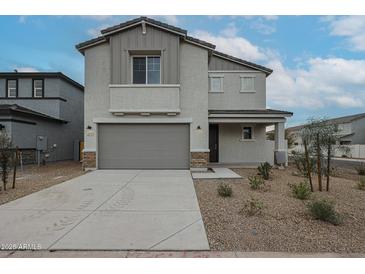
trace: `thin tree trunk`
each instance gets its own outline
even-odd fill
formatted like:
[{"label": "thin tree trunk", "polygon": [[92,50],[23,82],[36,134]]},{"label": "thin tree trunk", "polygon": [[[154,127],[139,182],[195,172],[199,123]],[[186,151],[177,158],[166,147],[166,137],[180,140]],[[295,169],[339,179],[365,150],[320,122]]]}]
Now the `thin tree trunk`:
[{"label": "thin tree trunk", "polygon": [[12,188],[15,189],[16,177],[16,172],[18,161],[18,147],[16,147],[15,154],[14,168],[13,175],[13,181]]},{"label": "thin tree trunk", "polygon": [[327,159],[327,178],[326,187],[326,191],[329,191],[330,177],[330,168],[331,152],[331,141],[330,138],[328,142]]},{"label": "thin tree trunk", "polygon": [[320,143],[320,137],[318,132],[317,137],[317,169],[318,179],[319,191],[322,191],[322,179],[321,160]]},{"label": "thin tree trunk", "polygon": [[311,167],[310,163],[308,150],[307,145],[307,143],[305,139],[303,143],[304,144],[305,154],[307,169],[307,174],[311,189],[311,192],[314,192],[312,181],[311,172]]}]

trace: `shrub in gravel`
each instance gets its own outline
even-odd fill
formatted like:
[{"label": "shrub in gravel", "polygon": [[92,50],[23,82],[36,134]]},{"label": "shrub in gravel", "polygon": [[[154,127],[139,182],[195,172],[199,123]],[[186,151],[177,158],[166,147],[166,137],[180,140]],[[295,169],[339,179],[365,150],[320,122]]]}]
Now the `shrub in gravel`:
[{"label": "shrub in gravel", "polygon": [[258,169],[259,175],[260,175],[264,178],[262,179],[268,180],[270,178],[270,174],[272,167],[269,162],[263,162],[265,163],[261,163],[259,167],[258,165]]},{"label": "shrub in gravel", "polygon": [[364,176],[365,174],[365,165],[363,164],[361,164],[361,165],[355,168],[358,174],[359,175],[360,175]]},{"label": "shrub in gravel", "polygon": [[254,189],[255,190],[263,188],[265,186],[265,182],[263,178],[260,176],[252,176],[248,177],[248,178],[251,189]]},{"label": "shrub in gravel", "polygon": [[306,200],[310,197],[311,193],[311,191],[309,183],[307,181],[303,181],[298,184],[289,184],[289,186],[291,189],[293,196],[298,199],[302,200]]},{"label": "shrub in gravel", "polygon": [[340,215],[336,212],[334,206],[334,202],[323,199],[324,200],[315,201],[309,204],[308,203],[308,208],[311,215],[316,219],[317,219],[334,224],[334,225],[338,225],[342,223],[342,219]]},{"label": "shrub in gravel", "polygon": [[245,202],[244,206],[240,211],[239,213],[241,214],[243,213],[247,215],[248,216],[261,215],[264,208],[264,203],[261,201],[257,199],[251,197],[250,199]]},{"label": "shrub in gravel", "polygon": [[357,186],[359,188],[357,189],[364,190],[365,190],[365,176],[362,176],[362,178],[361,176]]},{"label": "shrub in gravel", "polygon": [[218,186],[217,191],[219,196],[224,197],[231,197],[233,192],[231,186],[228,186],[230,185],[224,183],[220,183]]}]

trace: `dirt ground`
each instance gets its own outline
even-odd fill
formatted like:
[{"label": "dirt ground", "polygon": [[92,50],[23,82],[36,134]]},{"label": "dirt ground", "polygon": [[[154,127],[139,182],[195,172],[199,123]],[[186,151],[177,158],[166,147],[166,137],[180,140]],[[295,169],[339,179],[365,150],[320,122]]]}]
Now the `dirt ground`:
[{"label": "dirt ground", "polygon": [[[81,175],[84,173],[81,167],[81,163],[73,161],[61,161],[59,162],[48,163],[47,165],[38,167],[37,165],[25,165],[23,171],[19,170],[17,172],[16,188],[12,190],[12,172],[9,177],[6,191],[0,191],[0,205],[5,203],[19,198],[41,190],[43,189]],[[1,183],[1,189],[3,186],[1,181]]]},{"label": "dirt ground", "polygon": [[[284,170],[273,169],[272,179],[267,181],[268,189],[264,190],[252,190],[248,183],[247,177],[258,173],[256,169],[232,169],[237,173],[241,175],[244,179],[194,180],[196,190],[211,249],[223,251],[249,251],[312,252],[332,252],[347,253],[354,252],[365,253],[365,191],[357,190],[355,177],[352,173],[349,179],[345,179],[346,173],[342,172],[339,177],[331,178],[330,192],[322,192],[316,191],[309,200],[325,198],[335,201],[337,211],[343,216],[343,223],[337,226],[318,220],[314,220],[308,213],[306,205],[307,201],[298,200],[291,195],[288,183],[298,183],[305,178],[292,175],[295,170],[292,166]],[[264,208],[261,215],[249,216],[239,213],[247,200],[252,197],[264,203]],[[233,197],[224,198],[217,195],[217,187],[219,182],[229,183],[233,190]]]}]

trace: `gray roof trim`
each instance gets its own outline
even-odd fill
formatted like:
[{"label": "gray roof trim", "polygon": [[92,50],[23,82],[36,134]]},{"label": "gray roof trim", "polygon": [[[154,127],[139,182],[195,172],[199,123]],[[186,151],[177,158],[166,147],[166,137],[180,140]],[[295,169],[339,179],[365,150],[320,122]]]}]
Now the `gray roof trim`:
[{"label": "gray roof trim", "polygon": [[11,104],[0,104],[0,116],[3,115],[8,115],[13,113],[17,113],[22,114],[26,116],[36,117],[49,120],[56,122],[63,123],[69,123],[65,120],[64,120],[49,116],[39,112],[14,104],[10,105]]},{"label": "gray roof trim", "polygon": [[142,23],[143,21],[146,23],[156,27],[161,28],[179,35],[186,36],[187,32],[186,30],[167,24],[153,19],[145,16],[141,16],[141,17],[133,19],[117,25],[101,30],[102,35],[108,35]]},{"label": "gray roof trim", "polygon": [[253,68],[257,70],[265,72],[268,77],[273,71],[273,70],[257,64],[241,59],[224,53],[217,51],[213,51],[213,55],[236,63],[241,64],[245,66]]},{"label": "gray roof trim", "polygon": [[[365,118],[365,113],[361,113],[359,114],[351,115],[347,116],[339,117],[326,120],[324,121],[327,123],[340,124],[345,123],[349,123],[362,118]],[[304,125],[300,125],[291,127],[288,128],[289,131],[296,131],[301,129],[307,124],[302,124]]]},{"label": "gray roof trim", "polygon": [[58,78],[62,79],[82,91],[84,91],[84,86],[67,76],[61,72],[0,72],[0,77],[9,78],[19,78],[17,77],[24,78],[34,78],[38,77],[43,78]]},{"label": "gray roof trim", "polygon": [[202,46],[202,47],[210,49],[210,50],[214,50],[216,47],[215,45],[205,41],[189,36],[187,36],[183,39],[187,42],[198,45],[198,46]]},{"label": "gray roof trim", "polygon": [[101,36],[99,36],[99,37],[91,39],[81,43],[77,44],[75,47],[78,51],[82,53],[83,51],[83,49],[100,44],[104,43],[108,40],[105,37]]},{"label": "gray roof trim", "polygon": [[254,109],[252,110],[209,110],[208,113],[211,114],[280,114],[293,116],[293,112],[284,111],[271,109]]}]

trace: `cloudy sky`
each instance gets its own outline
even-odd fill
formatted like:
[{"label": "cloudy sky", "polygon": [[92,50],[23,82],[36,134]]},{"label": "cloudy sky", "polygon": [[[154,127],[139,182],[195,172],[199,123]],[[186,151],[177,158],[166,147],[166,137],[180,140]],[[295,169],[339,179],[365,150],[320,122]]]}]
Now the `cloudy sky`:
[{"label": "cloudy sky", "polygon": [[[152,16],[158,20],[186,29],[190,35],[215,44],[219,50],[268,67],[275,71],[267,79],[267,107],[293,111],[294,115],[288,122],[289,126],[304,122],[310,117],[334,117],[353,114],[365,111],[365,16],[329,16],[325,17],[311,16]],[[99,30],[132,18],[134,16],[0,16],[0,71],[11,71],[15,69],[19,71],[61,71],[83,84],[83,56],[75,50],[74,45],[97,36]]]}]

